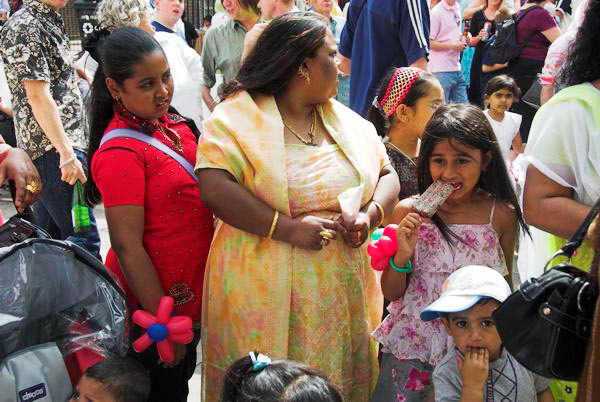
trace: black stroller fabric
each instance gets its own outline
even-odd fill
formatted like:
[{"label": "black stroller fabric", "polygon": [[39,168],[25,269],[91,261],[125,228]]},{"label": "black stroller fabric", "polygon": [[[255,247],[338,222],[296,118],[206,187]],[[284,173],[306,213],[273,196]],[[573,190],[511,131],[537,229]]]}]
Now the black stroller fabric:
[{"label": "black stroller fabric", "polygon": [[123,291],[101,263],[83,249],[69,242],[47,239],[30,239],[9,247],[0,248],[0,362],[8,355],[29,347],[49,342],[55,342],[64,358],[80,349],[85,348],[103,356],[111,354],[125,355],[128,348],[128,307]]}]

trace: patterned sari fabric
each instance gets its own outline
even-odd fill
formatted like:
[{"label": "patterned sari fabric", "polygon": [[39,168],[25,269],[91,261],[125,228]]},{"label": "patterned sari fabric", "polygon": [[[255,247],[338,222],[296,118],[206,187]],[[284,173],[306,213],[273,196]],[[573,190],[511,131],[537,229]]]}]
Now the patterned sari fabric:
[{"label": "patterned sari fabric", "polygon": [[[298,360],[324,371],[339,388],[347,401],[368,401],[371,387],[377,378],[377,349],[369,334],[377,325],[381,312],[381,293],[374,273],[370,268],[365,246],[351,250],[339,237],[321,251],[302,250],[284,242],[271,240],[239,230],[219,221],[208,261],[205,282],[202,335],[203,349],[203,400],[218,401],[224,372],[232,362],[256,348],[272,358]],[[218,105],[211,118],[205,121],[203,133],[199,143],[196,169],[213,168],[226,170],[255,196],[281,213],[294,217],[309,215],[336,219],[340,214],[336,199],[338,193],[359,184],[364,184],[362,206],[371,200],[383,166],[389,163],[383,146],[370,123],[333,100],[316,108],[335,144],[316,148],[284,144],[283,124],[272,96],[254,96],[243,92]]]}]

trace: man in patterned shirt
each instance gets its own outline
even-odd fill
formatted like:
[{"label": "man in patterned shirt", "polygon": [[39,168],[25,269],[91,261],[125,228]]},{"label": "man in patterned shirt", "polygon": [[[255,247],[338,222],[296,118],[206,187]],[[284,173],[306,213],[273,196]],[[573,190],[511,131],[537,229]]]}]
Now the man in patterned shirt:
[{"label": "man in patterned shirt", "polygon": [[[83,246],[99,257],[99,235],[92,215],[93,229],[86,233],[74,235],[71,213],[73,186],[77,181],[85,182],[85,151],[88,145],[82,99],[77,83],[69,42],[59,10],[67,4],[68,0],[24,0],[23,7],[7,21],[0,34],[0,52],[4,62],[8,84],[12,94],[12,102],[18,147],[27,151],[40,173],[44,190],[40,199],[34,206],[33,214],[35,223],[48,230],[53,237],[71,240]],[[30,191],[36,191],[36,184],[28,187]]]}]

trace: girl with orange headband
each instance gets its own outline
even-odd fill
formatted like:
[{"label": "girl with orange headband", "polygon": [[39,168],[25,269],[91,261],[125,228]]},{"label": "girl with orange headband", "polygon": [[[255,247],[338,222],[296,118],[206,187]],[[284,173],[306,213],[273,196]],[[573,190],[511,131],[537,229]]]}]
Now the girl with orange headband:
[{"label": "girl with orange headband", "polygon": [[401,187],[399,195],[400,200],[407,198],[418,193],[416,173],[416,158],[418,154],[418,144],[426,126],[436,109],[444,103],[443,89],[437,79],[430,73],[415,67],[392,68],[385,77],[372,104],[367,117],[376,128],[378,133],[384,140],[389,158],[400,179]]}]

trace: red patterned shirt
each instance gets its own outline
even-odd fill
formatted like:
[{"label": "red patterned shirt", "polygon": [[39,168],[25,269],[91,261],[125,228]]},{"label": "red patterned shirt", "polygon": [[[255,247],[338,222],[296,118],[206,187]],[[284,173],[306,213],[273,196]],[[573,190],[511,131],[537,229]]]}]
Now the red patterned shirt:
[{"label": "red patterned shirt", "polygon": [[[165,294],[175,298],[175,314],[190,316],[195,324],[199,323],[201,313],[202,291],[205,265],[213,233],[212,213],[201,201],[198,185],[177,161],[155,148],[137,140],[118,138],[105,143],[95,154],[92,163],[93,177],[101,193],[105,208],[124,205],[144,206],[144,224],[143,245],[157,271]],[[143,121],[132,115],[121,107],[116,107],[114,116],[105,133],[116,128],[128,128],[140,131],[152,136],[177,151],[177,133],[181,140],[182,155],[195,166],[196,138],[181,116],[174,114],[167,114],[159,119],[159,127]],[[111,249],[107,257],[106,264],[120,279],[134,308],[138,304],[127,286],[115,254]],[[169,139],[162,133],[167,133]]]}]

